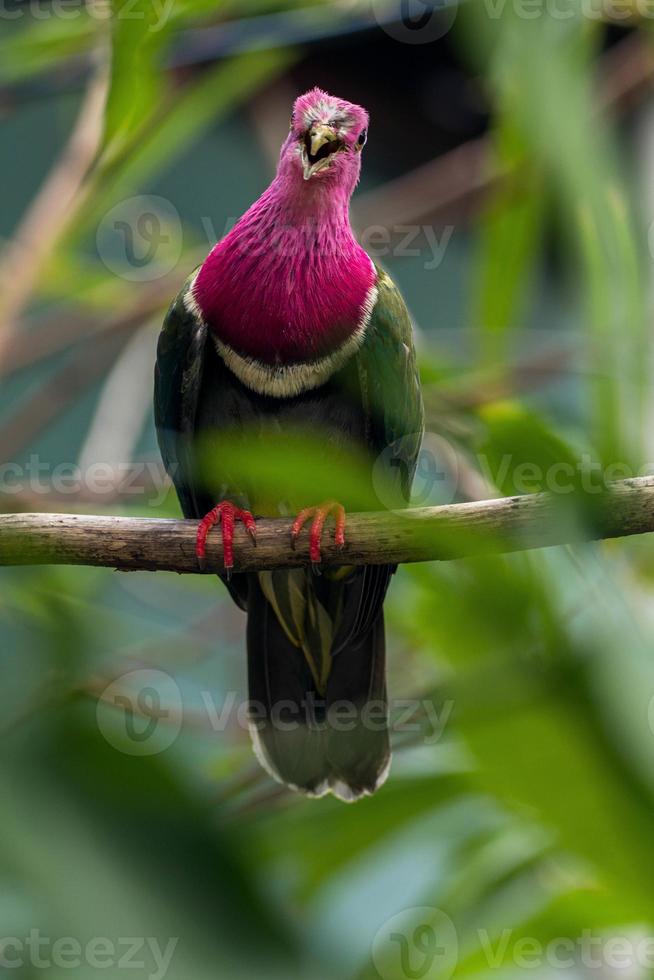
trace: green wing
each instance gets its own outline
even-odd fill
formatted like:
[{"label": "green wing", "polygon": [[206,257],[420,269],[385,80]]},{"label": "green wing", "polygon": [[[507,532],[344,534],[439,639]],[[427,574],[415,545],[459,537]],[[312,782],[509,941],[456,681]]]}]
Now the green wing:
[{"label": "green wing", "polygon": [[[200,518],[216,503],[197,479],[197,463],[195,457],[195,436],[199,403],[205,370],[207,346],[207,325],[187,307],[186,301],[195,273],[189,277],[168,310],[158,342],[155,375],[154,408],[157,437],[165,467],[174,484],[183,514],[187,518]],[[221,576],[238,605],[245,609],[247,590],[245,576],[236,574],[231,579]]]},{"label": "green wing", "polygon": [[[389,509],[401,508],[408,505],[424,427],[424,412],[414,346],[411,320],[399,290],[383,270],[378,269],[378,298],[361,348],[356,357],[359,389],[366,425],[366,442],[374,457],[373,476],[374,491],[381,507]],[[348,598],[343,604],[342,619],[334,646],[334,654],[366,635],[380,614],[387,589],[396,565],[365,565],[353,579],[346,583]]]},{"label": "green wing", "polygon": [[402,295],[387,273],[378,268],[378,297],[363,345],[357,357],[361,394],[367,421],[367,441],[378,457],[376,489],[382,504],[390,509],[408,505],[424,427],[424,410],[413,340],[412,323]]},{"label": "green wing", "polygon": [[155,423],[159,445],[165,467],[172,479],[185,517],[190,518],[203,516],[209,508],[204,500],[199,500],[194,483],[192,448],[198,402],[203,375],[207,334],[206,325],[192,314],[184,303],[195,272],[187,280],[168,310],[158,342],[154,394]]}]

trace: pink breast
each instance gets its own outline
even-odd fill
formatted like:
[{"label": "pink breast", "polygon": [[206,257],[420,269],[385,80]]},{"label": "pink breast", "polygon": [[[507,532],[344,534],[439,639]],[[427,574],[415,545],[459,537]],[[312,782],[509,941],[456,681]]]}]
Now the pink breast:
[{"label": "pink breast", "polygon": [[215,248],[202,266],[194,287],[194,295],[212,331],[223,342],[241,354],[270,364],[305,361],[324,356],[338,348],[356,331],[364,315],[367,299],[376,277],[371,260],[352,237],[327,243],[299,241],[297,229],[285,229],[276,242],[261,245],[252,236],[228,237]]}]

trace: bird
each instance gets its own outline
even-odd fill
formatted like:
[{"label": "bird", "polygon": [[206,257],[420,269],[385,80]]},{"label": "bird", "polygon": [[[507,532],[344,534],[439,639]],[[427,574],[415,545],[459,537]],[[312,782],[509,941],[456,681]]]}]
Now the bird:
[{"label": "bird", "polygon": [[[223,551],[222,579],[236,604],[247,613],[246,635],[250,733],[257,758],[270,775],[291,789],[315,798],[330,794],[349,803],[376,792],[391,768],[383,604],[395,564],[321,567],[321,543],[332,532],[337,547],[344,545],[348,510],[407,507],[424,429],[423,404],[410,316],[398,287],[357,241],[350,222],[350,200],[358,182],[370,118],[365,108],[315,88],[296,98],[273,181],[187,279],[168,310],[157,345],[154,404],[158,443],[185,517],[198,521],[196,555],[204,568],[208,537],[219,524]],[[249,572],[234,571],[233,536],[235,522],[242,522],[255,547],[258,518],[295,514],[290,533],[293,544],[308,533],[310,561],[296,568]],[[305,439],[323,462],[312,485],[312,464],[288,469],[288,490],[257,476],[256,463],[271,447],[281,469],[298,439]],[[252,473],[233,462],[244,458],[254,464]],[[301,489],[292,487],[302,468]]]}]

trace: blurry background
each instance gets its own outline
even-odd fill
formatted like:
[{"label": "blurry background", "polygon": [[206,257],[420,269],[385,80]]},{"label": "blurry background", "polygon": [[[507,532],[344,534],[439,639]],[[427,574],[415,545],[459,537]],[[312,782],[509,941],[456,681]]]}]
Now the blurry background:
[{"label": "blurry background", "polygon": [[[454,0],[450,3],[282,0],[2,0],[0,43],[0,500],[2,509],[176,516],[179,508],[161,473],[150,410],[154,348],[163,312],[185,277],[270,181],[294,96],[316,84],[370,109],[372,125],[352,217],[363,243],[397,280],[415,317],[429,419],[415,498],[422,504],[562,487],[561,461],[581,474],[614,478],[653,471],[651,303],[654,146],[654,4],[647,0]],[[257,767],[238,708],[246,697],[243,619],[214,578],[57,567],[2,570],[0,596],[0,974],[35,976],[214,978],[438,978],[487,976],[654,977],[654,543],[644,538],[519,555],[400,568],[387,599],[395,758],[389,782],[375,797],[349,807],[329,799],[306,801],[277,786]]]}]

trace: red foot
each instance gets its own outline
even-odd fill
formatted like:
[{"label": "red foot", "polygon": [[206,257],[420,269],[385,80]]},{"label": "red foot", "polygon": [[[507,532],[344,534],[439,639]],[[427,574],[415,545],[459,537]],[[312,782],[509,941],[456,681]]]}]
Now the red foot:
[{"label": "red foot", "polygon": [[330,513],[334,513],[335,523],[335,542],[338,548],[342,548],[346,542],[344,537],[346,518],[344,507],[336,501],[330,500],[324,502],[317,506],[309,507],[300,511],[295,519],[291,531],[291,542],[293,548],[301,531],[309,518],[313,518],[310,533],[310,558],[312,563],[318,565],[321,561],[321,538],[324,524],[327,517]]},{"label": "red foot", "polygon": [[222,534],[224,567],[228,578],[234,565],[233,550],[233,537],[235,520],[242,521],[252,540],[256,545],[256,524],[252,514],[248,511],[240,509],[230,502],[225,501],[215,507],[200,521],[197,532],[196,545],[196,554],[201,570],[206,566],[206,543],[209,532],[216,523],[222,523]]}]

